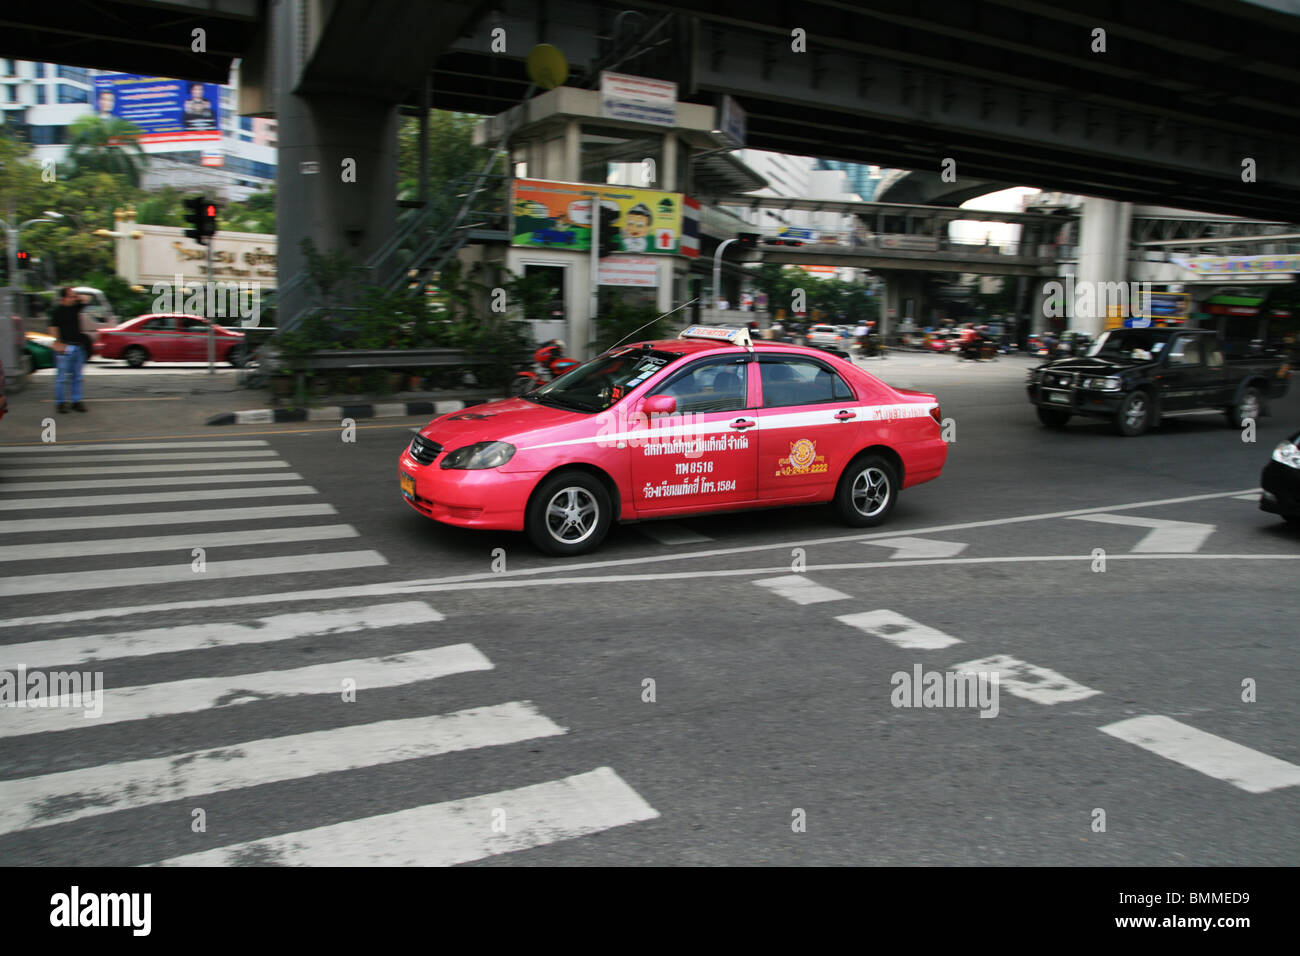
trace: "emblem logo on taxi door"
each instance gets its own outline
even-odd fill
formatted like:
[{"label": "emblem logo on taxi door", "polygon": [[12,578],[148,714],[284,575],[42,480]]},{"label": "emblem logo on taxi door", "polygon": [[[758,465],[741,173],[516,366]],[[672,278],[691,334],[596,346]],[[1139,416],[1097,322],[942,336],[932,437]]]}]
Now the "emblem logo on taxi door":
[{"label": "emblem logo on taxi door", "polygon": [[829,469],[824,456],[816,453],[816,442],[808,439],[799,439],[791,443],[788,457],[778,459],[778,470],[775,476],[779,477],[823,473]]}]

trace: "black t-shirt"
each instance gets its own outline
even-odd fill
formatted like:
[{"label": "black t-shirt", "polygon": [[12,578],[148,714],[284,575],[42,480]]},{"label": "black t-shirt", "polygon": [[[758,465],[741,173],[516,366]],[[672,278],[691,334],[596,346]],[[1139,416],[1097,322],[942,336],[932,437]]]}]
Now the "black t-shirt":
[{"label": "black t-shirt", "polygon": [[50,324],[58,329],[59,340],[68,345],[78,345],[87,348],[90,344],[90,340],[81,330],[79,318],[79,314],[84,304],[79,302],[72,305],[60,304],[53,309]]}]

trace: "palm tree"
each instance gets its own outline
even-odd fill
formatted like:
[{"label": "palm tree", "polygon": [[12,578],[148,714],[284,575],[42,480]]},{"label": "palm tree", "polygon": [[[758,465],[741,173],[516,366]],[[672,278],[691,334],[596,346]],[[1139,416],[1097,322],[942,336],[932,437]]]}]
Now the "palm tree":
[{"label": "palm tree", "polygon": [[142,170],[148,163],[138,139],[142,131],[135,125],[116,117],[104,118],[91,113],[76,120],[69,127],[70,148],[68,157],[73,167],[73,175],[83,171],[98,171],[123,174],[132,186],[138,186]]}]

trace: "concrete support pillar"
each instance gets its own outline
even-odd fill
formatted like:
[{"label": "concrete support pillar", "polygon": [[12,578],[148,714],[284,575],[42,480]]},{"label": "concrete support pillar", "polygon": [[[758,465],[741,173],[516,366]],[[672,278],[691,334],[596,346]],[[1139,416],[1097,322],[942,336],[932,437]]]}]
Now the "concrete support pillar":
[{"label": "concrete support pillar", "polygon": [[571,182],[580,182],[581,160],[581,142],[580,123],[578,119],[571,117],[565,127],[565,162],[563,180]]},{"label": "concrete support pillar", "polygon": [[[1109,283],[1127,283],[1129,236],[1132,212],[1131,203],[1087,197],[1083,202],[1077,276],[1076,283],[1090,283],[1096,307],[1085,314],[1078,314],[1073,302],[1066,302],[1069,317],[1067,328],[1096,335],[1106,326],[1106,296],[1102,292]],[[1126,306],[1129,296],[1123,296]]]},{"label": "concrete support pillar", "polygon": [[677,180],[678,150],[678,139],[675,132],[669,132],[664,135],[662,162],[662,167],[659,171],[658,183],[653,188],[669,191],[679,191]]},{"label": "concrete support pillar", "polygon": [[294,19],[297,3],[272,4],[276,63],[282,65],[282,78],[276,88],[279,164],[277,184],[278,283],[282,291],[277,313],[280,327],[291,327],[309,302],[310,284],[304,283],[286,288],[305,268],[300,241],[309,236],[319,251],[341,250],[359,266],[392,235],[396,221],[396,196],[398,110],[395,103],[335,94],[317,93],[299,95],[292,92],[299,65],[299,26]]}]

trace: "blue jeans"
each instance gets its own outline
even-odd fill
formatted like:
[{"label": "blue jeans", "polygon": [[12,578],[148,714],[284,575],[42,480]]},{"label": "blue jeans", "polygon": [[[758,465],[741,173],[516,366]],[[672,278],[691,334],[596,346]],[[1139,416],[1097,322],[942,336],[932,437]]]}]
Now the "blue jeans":
[{"label": "blue jeans", "polygon": [[57,353],[56,365],[57,373],[55,388],[55,402],[62,405],[65,401],[65,383],[70,382],[71,402],[76,403],[82,401],[82,370],[85,359],[85,352],[81,346],[67,345],[62,353]]}]

